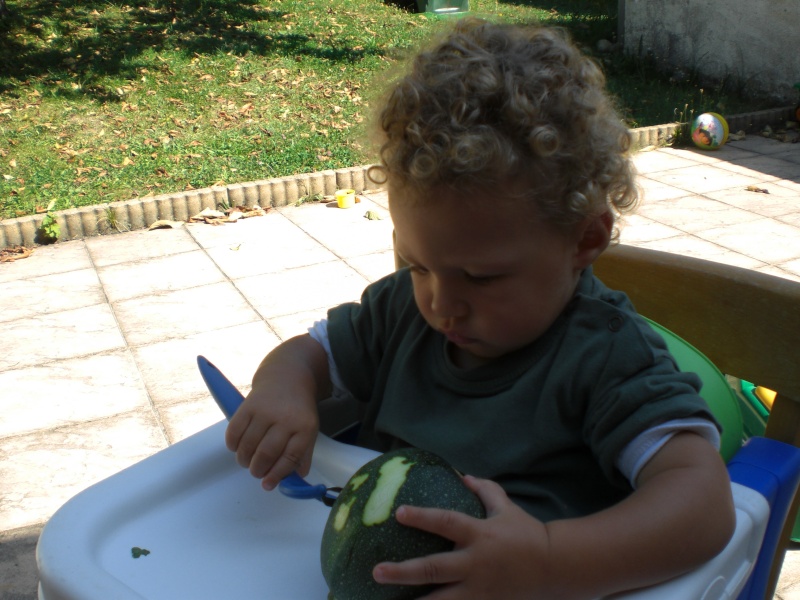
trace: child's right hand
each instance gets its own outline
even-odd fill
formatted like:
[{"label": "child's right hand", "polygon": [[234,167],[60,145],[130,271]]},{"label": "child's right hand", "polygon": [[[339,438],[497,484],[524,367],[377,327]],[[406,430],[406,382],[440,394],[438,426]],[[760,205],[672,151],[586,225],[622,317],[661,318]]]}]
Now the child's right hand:
[{"label": "child's right hand", "polygon": [[237,463],[241,466],[247,468],[254,477],[262,479],[262,486],[267,490],[273,490],[282,478],[294,471],[303,476],[308,474],[318,427],[316,400],[300,398],[273,388],[268,390],[255,390],[248,395],[245,401],[231,419],[226,432],[226,445],[236,456]]},{"label": "child's right hand", "polygon": [[281,480],[295,470],[302,476],[308,475],[319,424],[316,402],[329,392],[330,385],[325,350],[309,336],[299,336],[284,343],[271,352],[260,365],[254,377],[252,390],[230,420],[225,437],[227,448],[236,453],[237,464],[248,469],[253,476],[261,479],[265,490],[273,490]]}]

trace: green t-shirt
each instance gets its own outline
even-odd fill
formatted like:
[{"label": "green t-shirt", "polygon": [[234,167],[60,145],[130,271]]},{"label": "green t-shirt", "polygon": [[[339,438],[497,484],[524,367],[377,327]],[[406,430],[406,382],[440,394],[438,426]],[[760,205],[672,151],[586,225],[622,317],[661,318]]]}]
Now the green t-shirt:
[{"label": "green t-shirt", "polygon": [[636,313],[626,295],[608,289],[587,269],[582,275],[574,297],[552,326],[534,343],[483,366],[468,370],[457,367],[449,358],[446,337],[427,325],[415,304],[409,270],[400,270],[367,287],[359,303],[347,303],[328,312],[328,332],[332,355],[344,385],[364,406],[360,443],[381,452],[408,444],[437,453],[463,472],[498,482],[523,509],[543,521],[586,515],[615,504],[631,492],[631,486],[614,465],[621,451],[640,433],[657,424],[674,419],[698,416],[714,420],[698,393],[701,381],[693,374],[679,372],[661,337]]}]

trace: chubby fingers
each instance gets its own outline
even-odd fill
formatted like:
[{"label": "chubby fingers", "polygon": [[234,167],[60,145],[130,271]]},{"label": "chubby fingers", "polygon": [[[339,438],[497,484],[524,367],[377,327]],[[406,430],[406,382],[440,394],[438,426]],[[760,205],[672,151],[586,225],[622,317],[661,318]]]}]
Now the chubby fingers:
[{"label": "chubby fingers", "polygon": [[513,504],[503,488],[496,482],[486,479],[482,479],[467,475],[462,479],[467,487],[476,494],[485,507],[488,516],[492,516]]},{"label": "chubby fingers", "polygon": [[314,435],[312,431],[296,431],[276,423],[270,423],[248,415],[237,413],[231,421],[226,432],[226,446],[236,453],[236,460],[239,465],[248,469],[253,476],[262,480],[263,487],[268,490],[273,489],[281,479],[293,471],[306,475],[310,467],[313,450]]},{"label": "chubby fingers", "polygon": [[[250,424],[251,419],[251,415],[240,408],[230,419],[225,434],[225,441],[227,449],[233,452],[238,452],[242,439]],[[238,463],[238,455],[237,460]]]},{"label": "chubby fingers", "polygon": [[249,464],[249,471],[254,477],[262,479],[262,486],[268,491],[274,489],[282,478],[294,471],[306,476],[310,467],[313,448],[313,442],[308,435],[297,432],[292,433],[276,425],[269,428],[260,440],[252,453]]},{"label": "chubby fingers", "polygon": [[[259,461],[263,456],[263,462],[256,463],[265,465],[262,478],[262,487],[269,492],[274,489],[282,479],[294,471],[303,476],[307,475],[310,468],[313,450],[313,444],[300,435],[296,434],[290,437],[280,453],[261,454],[257,453],[253,462]],[[270,463],[271,457],[278,455],[276,459]],[[251,473],[258,477],[254,472],[251,465]]]},{"label": "chubby fingers", "polygon": [[441,584],[450,583],[462,580],[465,569],[455,560],[447,554],[438,554],[397,563],[380,563],[373,569],[373,577],[379,584],[414,585]]},{"label": "chubby fingers", "polygon": [[450,510],[431,508],[425,508],[403,505],[396,510],[396,520],[404,525],[433,533],[450,540],[459,545],[467,544],[472,538],[478,520],[463,513]]},{"label": "chubby fingers", "polygon": [[228,426],[226,433],[226,443],[228,448],[236,454],[236,460],[239,465],[245,468],[249,468],[252,475],[259,478],[265,475],[268,468],[280,454],[280,451],[286,443],[286,438],[282,439],[280,429],[276,428],[275,424],[240,409],[234,416]]},{"label": "chubby fingers", "polygon": [[[433,533],[451,540],[455,543],[455,551],[426,556],[397,563],[384,562],[376,565],[372,576],[380,583],[387,583],[411,585],[460,583],[470,576],[470,552],[465,550],[481,536],[482,528],[486,526],[487,522],[456,511],[408,506],[398,507],[395,518],[402,524]],[[489,480],[466,476],[463,481],[480,499],[487,511],[487,517],[492,517],[513,504],[501,486]]]},{"label": "chubby fingers", "polygon": [[408,585],[443,584],[461,581],[465,578],[468,568],[465,560],[456,552],[447,552],[409,560],[397,563],[379,563],[373,570],[373,577],[378,583],[385,584]]},{"label": "chubby fingers", "polygon": [[468,544],[474,533],[476,519],[460,512],[440,509],[422,508],[404,505],[397,509],[396,518],[402,524],[433,533],[454,541],[457,549],[451,552],[440,553],[396,563],[385,562],[377,565],[373,571],[373,576],[378,583],[413,585],[452,583],[463,580],[468,572],[468,558],[466,554],[458,551],[458,546]]},{"label": "chubby fingers", "polygon": [[[458,546],[468,545],[485,522],[457,511],[431,508],[424,508],[405,505],[398,508],[395,518],[402,524],[436,534],[452,541]],[[464,476],[464,482],[478,497],[483,504],[488,518],[513,504],[501,486],[491,480],[481,479],[471,476]]]}]

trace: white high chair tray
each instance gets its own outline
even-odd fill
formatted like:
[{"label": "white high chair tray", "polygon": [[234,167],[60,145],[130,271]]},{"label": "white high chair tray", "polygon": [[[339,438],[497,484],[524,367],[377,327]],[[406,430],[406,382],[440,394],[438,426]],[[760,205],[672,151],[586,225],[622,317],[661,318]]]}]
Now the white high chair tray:
[{"label": "white high chair tray", "polygon": [[[44,527],[37,549],[40,600],[90,600],[263,598],[273,600],[325,600],[328,590],[321,573],[319,557],[320,538],[330,509],[315,500],[290,499],[277,492],[265,493],[259,482],[236,464],[233,455],[224,447],[225,422],[221,422],[85,490],[63,505]],[[763,536],[769,509],[762,495],[734,483],[737,511],[737,532],[725,552],[700,569],[661,586],[615,597],[633,600],[673,600],[677,598],[735,598],[744,583]],[[372,451],[344,444],[319,435],[309,482],[341,487],[360,466],[377,455]],[[133,558],[132,548],[148,549],[149,554]]]},{"label": "white high chair tray", "polygon": [[[36,550],[40,576],[39,597],[44,600],[114,600],[191,598],[195,599],[252,598],[325,600],[328,589],[320,571],[319,550],[322,532],[330,509],[318,501],[290,499],[277,492],[266,493],[247,471],[239,467],[223,443],[226,422],[221,422],[91,487],[67,502],[47,523]],[[376,455],[373,451],[342,444],[319,435],[309,482],[343,486],[355,470]],[[149,555],[132,558],[133,547],[149,550]]]}]

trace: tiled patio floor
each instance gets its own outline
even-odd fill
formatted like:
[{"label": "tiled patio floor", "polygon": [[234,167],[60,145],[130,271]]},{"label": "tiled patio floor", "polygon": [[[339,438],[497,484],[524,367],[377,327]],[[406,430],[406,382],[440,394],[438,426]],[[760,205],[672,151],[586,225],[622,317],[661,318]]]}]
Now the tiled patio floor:
[{"label": "tiled patio floor", "polygon": [[[244,391],[263,355],[281,341],[303,331],[331,305],[357,298],[365,285],[393,269],[390,223],[385,194],[376,192],[348,211],[317,204],[271,210],[266,216],[218,227],[195,223],[173,230],[139,231],[39,247],[30,258],[0,265],[0,391],[3,415],[0,425],[0,598],[35,598],[34,546],[42,526],[58,507],[84,488],[222,419],[197,373],[194,357],[202,353],[218,366]],[[663,148],[636,155],[644,201],[640,211],[623,225],[622,242],[720,261],[800,281],[800,146],[752,137],[711,153]],[[777,598],[800,600],[800,561],[790,554]],[[367,209],[384,216],[381,221],[363,218]],[[749,185],[769,192],[747,191]]]}]

